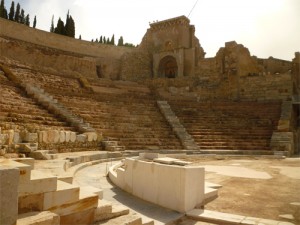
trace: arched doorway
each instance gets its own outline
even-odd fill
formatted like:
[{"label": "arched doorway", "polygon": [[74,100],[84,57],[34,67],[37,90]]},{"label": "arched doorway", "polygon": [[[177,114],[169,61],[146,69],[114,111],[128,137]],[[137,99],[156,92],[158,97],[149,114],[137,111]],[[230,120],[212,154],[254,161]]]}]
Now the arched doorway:
[{"label": "arched doorway", "polygon": [[175,78],[177,76],[178,72],[178,68],[176,60],[173,56],[164,56],[166,57],[162,58],[159,64],[158,76],[161,77],[171,78]]}]

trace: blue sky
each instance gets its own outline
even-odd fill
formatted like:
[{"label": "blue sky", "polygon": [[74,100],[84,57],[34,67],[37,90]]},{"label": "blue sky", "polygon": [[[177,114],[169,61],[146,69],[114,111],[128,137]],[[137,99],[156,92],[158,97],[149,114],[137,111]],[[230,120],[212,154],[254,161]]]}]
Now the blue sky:
[{"label": "blue sky", "polygon": [[[149,26],[149,22],[158,21],[183,15],[188,16],[195,3],[197,3],[189,18],[196,29],[196,35],[199,39],[202,46],[207,53],[207,57],[213,57],[220,47],[224,46],[225,42],[234,40],[248,48],[252,54],[262,58],[267,58],[270,56],[283,59],[290,60],[294,57],[294,52],[300,51],[300,0],[184,0],[73,0],[15,0],[15,4],[19,3],[26,13],[30,14],[32,23],[35,14],[37,17],[37,28],[43,30],[49,31],[51,23],[52,14],[54,15],[55,25],[60,16],[64,21],[68,10],[74,19],[76,27],[76,38],[81,35],[84,40],[98,39],[102,35],[110,38],[114,33],[116,41],[122,35],[125,42],[139,44],[142,38]],[[5,0],[5,5],[8,11],[11,4],[11,0]]]}]

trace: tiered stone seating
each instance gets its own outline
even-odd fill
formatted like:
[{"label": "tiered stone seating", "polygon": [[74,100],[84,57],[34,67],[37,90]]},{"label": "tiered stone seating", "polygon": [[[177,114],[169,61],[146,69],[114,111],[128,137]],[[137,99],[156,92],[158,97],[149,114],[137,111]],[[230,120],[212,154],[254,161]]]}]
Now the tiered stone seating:
[{"label": "tiered stone seating", "polygon": [[41,130],[45,129],[68,130],[73,130],[73,128],[68,126],[64,121],[58,120],[55,116],[51,114],[46,110],[37,105],[35,101],[28,97],[26,95],[24,91],[17,87],[5,77],[4,73],[0,72],[0,90],[1,88],[0,97],[0,126],[4,126],[7,124],[25,126],[23,127],[37,128]]},{"label": "tiered stone seating", "polygon": [[183,101],[174,101],[168,101],[173,110],[187,130],[189,134],[191,134],[199,146],[201,150],[262,150],[260,151],[270,150],[270,141],[272,133],[276,129],[281,110],[281,104],[278,102],[267,102],[263,103],[255,102],[213,102],[203,103],[191,100]]},{"label": "tiered stone seating", "polygon": [[[103,221],[122,216],[130,221],[137,221],[139,225],[144,224],[139,216],[131,217],[129,214],[130,210],[126,207],[121,205],[112,205],[112,203],[101,199],[103,194],[101,189],[89,186],[80,186],[63,181],[58,179],[58,177],[33,169],[34,165],[34,160],[29,158],[21,158],[23,159],[9,160],[1,160],[1,168],[17,168],[19,171],[18,194],[18,204],[12,205],[11,206],[17,207],[18,217],[17,224],[21,225],[44,224],[94,224],[95,221]],[[153,224],[153,220],[151,222],[146,224]],[[128,218],[124,215],[129,215]]]},{"label": "tiered stone seating", "polygon": [[90,82],[95,92],[93,93],[80,87],[78,80],[75,78],[64,77],[48,74],[44,74],[37,72],[33,72],[29,70],[16,68],[12,71],[22,79],[39,85],[74,113],[80,116],[105,137],[111,137],[128,150],[161,149],[183,149],[180,142],[160,112],[148,88],[132,83],[121,82],[117,83],[103,80],[94,80]]}]

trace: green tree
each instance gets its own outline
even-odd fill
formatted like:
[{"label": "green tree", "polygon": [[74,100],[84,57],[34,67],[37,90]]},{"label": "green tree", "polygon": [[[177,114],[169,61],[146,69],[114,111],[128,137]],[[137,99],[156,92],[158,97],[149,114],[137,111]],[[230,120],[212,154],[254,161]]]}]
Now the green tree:
[{"label": "green tree", "polygon": [[50,32],[54,32],[55,28],[54,27],[54,14],[52,17],[51,23]]},{"label": "green tree", "polygon": [[18,2],[17,5],[14,17],[14,21],[16,22],[20,22],[20,5]]},{"label": "green tree", "polygon": [[111,45],[115,45],[115,40],[114,33],[113,35],[110,42]]},{"label": "green tree", "polygon": [[109,37],[107,37],[106,42],[106,44],[110,44],[110,41]]},{"label": "green tree", "polygon": [[60,17],[59,20],[58,20],[56,28],[54,30],[55,33],[65,35],[65,28],[64,23],[61,19]]},{"label": "green tree", "polygon": [[34,18],[33,24],[33,28],[36,28],[37,20],[36,19],[36,15]]},{"label": "green tree", "polygon": [[118,41],[118,46],[123,46],[124,44],[123,37],[121,35]]},{"label": "green tree", "polygon": [[73,16],[69,16],[68,23],[68,27],[66,27],[66,35],[74,38],[75,36],[75,23],[72,17]]},{"label": "green tree", "polygon": [[80,34],[79,36],[79,40],[83,39],[82,38]]},{"label": "green tree", "polygon": [[106,37],[104,35],[103,40],[103,44],[106,44]]},{"label": "green tree", "polygon": [[21,11],[20,17],[20,21],[19,22],[23,24],[25,24],[25,13],[23,9]]},{"label": "green tree", "polygon": [[0,7],[0,17],[6,19],[8,19],[7,10],[6,11],[4,0],[1,0]]},{"label": "green tree", "polygon": [[28,13],[25,18],[25,25],[30,26],[30,17]]},{"label": "green tree", "polygon": [[101,34],[100,38],[99,43],[103,43],[103,38]]},{"label": "green tree", "polygon": [[11,4],[10,11],[8,16],[9,20],[14,21],[14,17],[15,11],[14,1],[12,1]]}]

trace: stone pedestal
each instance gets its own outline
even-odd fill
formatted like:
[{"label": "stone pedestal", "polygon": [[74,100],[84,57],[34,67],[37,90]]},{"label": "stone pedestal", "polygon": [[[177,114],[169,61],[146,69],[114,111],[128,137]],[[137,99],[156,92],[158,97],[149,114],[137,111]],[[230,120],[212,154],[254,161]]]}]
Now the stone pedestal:
[{"label": "stone pedestal", "polygon": [[8,166],[0,166],[0,220],[0,224],[11,225],[17,224],[16,223],[18,215],[18,193],[19,173],[19,169],[10,167]]}]

